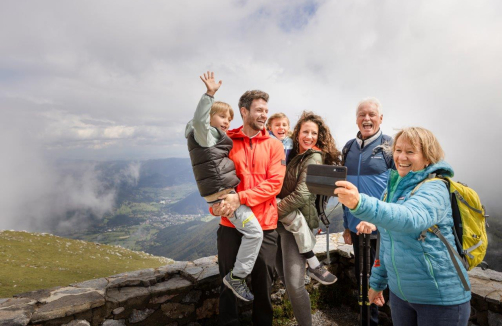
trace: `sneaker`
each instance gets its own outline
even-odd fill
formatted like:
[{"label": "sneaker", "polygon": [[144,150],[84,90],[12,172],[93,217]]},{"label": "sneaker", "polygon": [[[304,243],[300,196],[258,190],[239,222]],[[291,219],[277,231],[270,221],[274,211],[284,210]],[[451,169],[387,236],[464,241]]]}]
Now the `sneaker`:
[{"label": "sneaker", "polygon": [[255,300],[253,295],[250,291],[245,281],[245,279],[233,279],[230,271],[223,279],[223,283],[235,294],[235,296],[244,301],[251,301]]},{"label": "sneaker", "polygon": [[326,267],[321,263],[319,266],[314,269],[310,268],[311,267],[308,268],[310,276],[317,281],[322,284],[327,285],[335,283],[337,281],[337,277],[328,271]]}]

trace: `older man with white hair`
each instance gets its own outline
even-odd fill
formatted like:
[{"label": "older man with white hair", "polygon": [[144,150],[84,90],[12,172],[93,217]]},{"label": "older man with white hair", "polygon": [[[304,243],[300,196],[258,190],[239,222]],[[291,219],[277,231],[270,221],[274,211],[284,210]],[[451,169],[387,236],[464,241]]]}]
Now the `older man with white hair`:
[{"label": "older man with white hair", "polygon": [[[396,169],[392,157],[393,156],[384,151],[386,144],[391,144],[392,138],[382,133],[380,126],[383,120],[383,115],[381,111],[381,105],[377,98],[366,98],[358,104],[356,112],[356,123],[359,129],[356,138],[347,142],[342,151],[343,157],[343,165],[346,166],[348,171],[347,180],[356,185],[360,192],[375,197],[380,198],[386,186],[390,168]],[[359,239],[356,227],[364,226],[367,228],[376,229],[373,225],[367,222],[362,222],[351,214],[348,208],[344,207],[343,223],[345,230],[343,234],[345,244],[353,244],[355,259],[355,271],[358,282],[360,273],[359,266],[359,257],[361,253],[359,251]],[[376,305],[372,304],[370,308],[370,325],[378,325],[378,309]],[[375,258],[376,238],[371,240],[370,265],[373,265]],[[363,275],[366,275],[366,270],[367,263],[365,260],[364,265]],[[363,279],[363,287],[367,286],[365,276]]]}]

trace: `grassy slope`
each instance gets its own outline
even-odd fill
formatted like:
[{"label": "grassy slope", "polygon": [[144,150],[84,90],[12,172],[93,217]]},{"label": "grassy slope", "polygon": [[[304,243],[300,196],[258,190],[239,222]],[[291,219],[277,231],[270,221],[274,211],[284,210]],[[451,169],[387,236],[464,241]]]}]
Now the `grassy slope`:
[{"label": "grassy slope", "polygon": [[150,246],[147,251],[153,254],[171,257],[176,260],[194,260],[199,258],[217,254],[216,238],[217,239],[216,233],[219,226],[220,218],[216,218],[206,223],[198,221],[193,221],[183,224],[169,227],[159,231],[155,238],[155,244]]},{"label": "grassy slope", "polygon": [[137,252],[114,246],[103,245],[77,240],[72,240],[51,235],[14,231],[0,231],[0,298],[10,297],[14,294],[44,288],[48,288],[56,286],[65,286],[71,283],[107,276],[123,272],[157,267],[168,264],[172,261],[162,257],[152,256],[142,252]]}]

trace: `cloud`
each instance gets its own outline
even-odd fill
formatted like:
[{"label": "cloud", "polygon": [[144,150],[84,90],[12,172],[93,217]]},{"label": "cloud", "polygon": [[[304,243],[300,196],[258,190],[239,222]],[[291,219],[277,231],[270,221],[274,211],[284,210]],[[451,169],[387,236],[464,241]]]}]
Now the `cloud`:
[{"label": "cloud", "polygon": [[0,179],[2,183],[0,190],[0,229],[7,229],[11,228],[35,231],[66,231],[76,227],[86,228],[93,220],[101,219],[104,214],[111,212],[115,205],[118,187],[122,184],[136,185],[139,179],[140,163],[131,162],[110,176],[105,174],[100,169],[98,163],[79,161],[71,161],[59,162],[46,155],[44,143],[37,141],[30,132],[3,125],[0,133],[0,137],[4,140],[8,138],[7,146],[2,148],[7,159],[0,160]]},{"label": "cloud", "polygon": [[[502,42],[496,31],[502,30],[502,22],[498,17],[502,4],[495,0],[478,2],[464,1],[375,2],[371,1],[271,1],[167,2],[154,0],[140,3],[133,1],[89,1],[82,3],[47,1],[27,4],[21,0],[4,4],[0,17],[0,124],[5,125],[0,143],[12,169],[51,172],[51,176],[59,174],[54,159],[114,160],[119,159],[142,160],[175,156],[187,157],[184,126],[191,117],[200,96],[206,89],[197,77],[210,68],[224,84],[215,97],[231,104],[235,110],[238,98],[245,90],[258,88],[270,92],[270,112],[284,111],[294,122],[303,109],[312,110],[325,118],[333,132],[339,148],[357,133],[354,111],[359,99],[375,95],[383,104],[383,131],[393,135],[397,128],[414,125],[429,128],[438,136],[459,179],[471,185],[492,203],[502,181],[497,169],[501,156],[495,148],[502,134],[497,124],[501,117]],[[4,190],[19,187],[18,197],[32,192],[13,183],[22,181],[8,176]],[[36,172],[29,176],[41,184],[50,183]],[[241,124],[238,115],[232,126]]]}]

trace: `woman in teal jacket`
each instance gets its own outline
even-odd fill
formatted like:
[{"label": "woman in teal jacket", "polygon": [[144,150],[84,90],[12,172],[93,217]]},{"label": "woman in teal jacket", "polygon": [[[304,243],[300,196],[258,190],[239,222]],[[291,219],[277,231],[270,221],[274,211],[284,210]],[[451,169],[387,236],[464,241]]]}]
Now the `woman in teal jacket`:
[{"label": "woman in teal jacket", "polygon": [[[453,222],[448,189],[443,181],[437,179],[425,182],[412,194],[416,186],[434,173],[450,177],[454,175],[450,165],[443,161],[444,153],[435,136],[424,128],[413,127],[401,130],[395,137],[392,150],[397,171],[391,171],[383,201],[359,193],[356,187],[349,182],[343,181],[336,183],[340,187],[335,190],[340,202],[351,209],[351,213],[358,218],[378,226],[380,233],[380,267],[373,267],[370,282],[369,298],[372,303],[383,306],[384,300],[381,292],[389,285],[391,310],[394,325],[467,325],[470,312],[470,304],[471,292],[465,290],[456,271],[445,246],[436,235],[427,232],[425,239],[419,240],[422,231],[436,224],[442,233],[451,244],[455,246],[452,230]],[[360,233],[370,233],[372,228],[362,221],[357,228]],[[459,261],[464,278],[468,279],[467,273]]]}]

